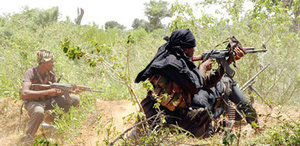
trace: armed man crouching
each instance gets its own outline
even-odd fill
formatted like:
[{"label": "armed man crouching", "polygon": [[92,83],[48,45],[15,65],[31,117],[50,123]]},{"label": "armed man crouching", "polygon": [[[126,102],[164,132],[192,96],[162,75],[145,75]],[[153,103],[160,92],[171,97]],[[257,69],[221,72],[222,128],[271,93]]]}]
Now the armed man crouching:
[{"label": "armed man crouching", "polygon": [[29,145],[33,143],[35,135],[41,123],[43,122],[44,118],[45,111],[53,109],[55,104],[59,106],[59,107],[63,108],[65,112],[68,112],[71,105],[74,106],[78,105],[80,101],[79,97],[74,95],[70,95],[70,102],[68,102],[60,89],[53,88],[49,89],[44,89],[31,85],[34,84],[51,84],[56,82],[56,78],[55,73],[53,69],[54,65],[54,58],[53,54],[49,51],[45,50],[41,50],[37,52],[37,60],[39,64],[37,67],[31,68],[26,71],[23,82],[21,92],[21,97],[25,104],[25,108],[27,111],[30,118],[26,132],[26,137],[25,135],[24,143]]},{"label": "armed man crouching", "polygon": [[[196,44],[196,40],[192,32],[188,29],[183,29],[172,32],[171,37],[166,37],[164,38],[167,42],[159,48],[153,60],[148,64],[146,68],[137,75],[135,82],[138,83],[142,81],[149,80],[153,86],[153,90],[149,90],[145,99],[142,100],[141,105],[145,114],[148,124],[153,128],[157,126],[159,122],[149,119],[158,113],[158,110],[153,106],[158,102],[160,102],[159,110],[164,112],[166,122],[165,126],[177,125],[193,134],[197,137],[205,137],[206,132],[210,123],[210,118],[207,112],[202,112],[194,118],[189,116],[191,112],[189,109],[194,101],[195,95],[201,91],[204,91],[213,87],[219,82],[225,73],[225,69],[221,66],[217,69],[209,76],[205,77],[204,74],[212,69],[213,60],[209,59],[200,65],[200,72],[193,62],[194,53]],[[237,60],[244,56],[244,54],[241,50],[234,48],[235,56],[232,56]],[[134,138],[140,134],[139,127],[137,127],[129,137]],[[234,61],[228,60],[228,65]]]}]

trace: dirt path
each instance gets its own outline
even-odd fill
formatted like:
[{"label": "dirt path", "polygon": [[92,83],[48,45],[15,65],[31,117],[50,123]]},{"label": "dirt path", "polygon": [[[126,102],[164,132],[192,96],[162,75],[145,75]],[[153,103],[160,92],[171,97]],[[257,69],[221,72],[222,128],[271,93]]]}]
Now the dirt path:
[{"label": "dirt path", "polygon": [[[92,146],[97,145],[101,145],[105,144],[105,140],[109,139],[111,142],[118,135],[128,128],[134,124],[135,120],[133,115],[138,109],[136,105],[132,105],[132,102],[124,100],[114,101],[108,101],[98,100],[96,104],[95,110],[88,114],[88,118],[84,121],[81,129],[79,135],[74,138],[72,145],[87,145]],[[0,145],[20,145],[24,136],[24,133],[28,119],[29,119],[25,110],[22,111],[24,112],[20,123],[19,115],[20,111],[21,101],[16,100],[16,101],[9,98],[0,98]],[[300,118],[300,110],[294,107],[282,108],[275,107],[270,108],[264,104],[253,104],[259,115],[259,120],[263,122],[266,128],[270,127],[278,122]],[[253,134],[249,125],[247,126],[243,126],[243,130],[245,131],[249,130],[249,135]],[[42,133],[40,127],[38,134]]]},{"label": "dirt path", "polygon": [[22,103],[19,101],[12,100],[11,98],[0,98],[0,144],[3,145],[20,145],[21,141],[24,136],[25,127],[25,123],[27,123],[28,119],[29,118],[21,118],[20,120],[20,108]]},{"label": "dirt path", "polygon": [[[81,131],[81,135],[78,138],[78,143],[79,143],[92,146],[97,144],[101,145],[104,144],[104,139],[107,139],[107,130],[111,126],[112,126],[110,132],[111,130],[114,135],[117,135],[125,130],[134,124],[135,120],[129,116],[127,115],[133,115],[137,110],[137,106],[132,105],[132,102],[124,100],[114,101],[104,101],[99,100],[97,103],[96,115],[98,114],[97,119],[100,119],[98,123],[91,119],[95,119],[97,117],[90,117],[86,122],[91,124],[85,126],[87,127]],[[128,117],[130,120],[127,123],[126,120]]]},{"label": "dirt path", "polygon": [[[96,107],[95,111],[89,114],[87,119],[83,123],[82,128],[79,135],[73,140],[73,144],[78,145],[88,145],[92,146],[98,144],[102,145],[104,143],[103,139],[105,139],[107,135],[107,130],[110,125],[113,133],[110,137],[114,137],[134,124],[135,120],[134,121],[133,116],[130,120],[128,115],[133,115],[137,111],[137,106],[133,105],[132,102],[126,100],[110,101],[97,100]],[[0,98],[0,145],[21,145],[24,137],[26,128],[29,118],[25,109],[23,109],[23,113],[20,120],[20,109],[22,102],[18,100],[14,100],[10,98]],[[40,127],[36,135],[41,137],[41,135],[45,132],[43,128]],[[128,122],[124,123],[127,119]],[[127,117],[124,120],[123,117]]]}]

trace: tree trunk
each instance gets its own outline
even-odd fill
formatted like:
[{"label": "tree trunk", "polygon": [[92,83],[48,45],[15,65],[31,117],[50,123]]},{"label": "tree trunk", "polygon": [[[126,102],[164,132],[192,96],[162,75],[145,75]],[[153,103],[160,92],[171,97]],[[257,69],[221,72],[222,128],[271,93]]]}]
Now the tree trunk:
[{"label": "tree trunk", "polygon": [[77,19],[76,17],[75,22],[78,26],[79,25],[81,24],[81,20],[82,20],[84,14],[84,10],[82,8],[78,9],[80,8],[77,8]]}]

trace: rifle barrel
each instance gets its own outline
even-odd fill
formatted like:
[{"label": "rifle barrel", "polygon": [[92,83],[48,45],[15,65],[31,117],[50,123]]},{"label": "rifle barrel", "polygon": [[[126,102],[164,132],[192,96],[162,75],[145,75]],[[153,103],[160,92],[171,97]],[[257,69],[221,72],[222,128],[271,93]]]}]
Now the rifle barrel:
[{"label": "rifle barrel", "polygon": [[[244,47],[244,49],[247,53],[247,51],[255,50],[255,48],[253,47]],[[221,49],[220,52],[228,52],[228,50],[226,49]]]},{"label": "rifle barrel", "polygon": [[268,50],[266,49],[260,49],[256,50],[246,50],[246,53],[253,53],[262,52],[266,52]]},{"label": "rifle barrel", "polygon": [[252,47],[245,47],[243,48],[247,51],[248,50],[254,50],[256,48]]}]

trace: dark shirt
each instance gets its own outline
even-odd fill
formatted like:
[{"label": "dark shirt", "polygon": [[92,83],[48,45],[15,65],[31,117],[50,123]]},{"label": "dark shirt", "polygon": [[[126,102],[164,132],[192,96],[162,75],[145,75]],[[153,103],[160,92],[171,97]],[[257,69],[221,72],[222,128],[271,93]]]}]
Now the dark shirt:
[{"label": "dark shirt", "polygon": [[40,76],[42,78],[40,79],[37,71],[37,67],[35,67],[33,68],[28,69],[25,73],[23,82],[31,82],[33,84],[49,84],[50,82],[54,83],[56,81],[56,77],[54,71],[52,72],[48,72],[44,74],[46,75]]},{"label": "dark shirt", "polygon": [[[55,73],[54,71],[48,72],[47,72],[43,75],[42,76],[38,74],[37,69],[37,67],[32,68],[28,69],[25,73],[23,82],[31,82],[33,84],[50,84],[50,82],[52,83],[56,82],[56,78]],[[30,90],[40,91],[41,90],[46,90],[41,88],[40,88],[37,86],[32,86],[31,85]],[[41,97],[40,98],[39,100],[43,99],[47,99],[43,97],[45,96]]]}]

